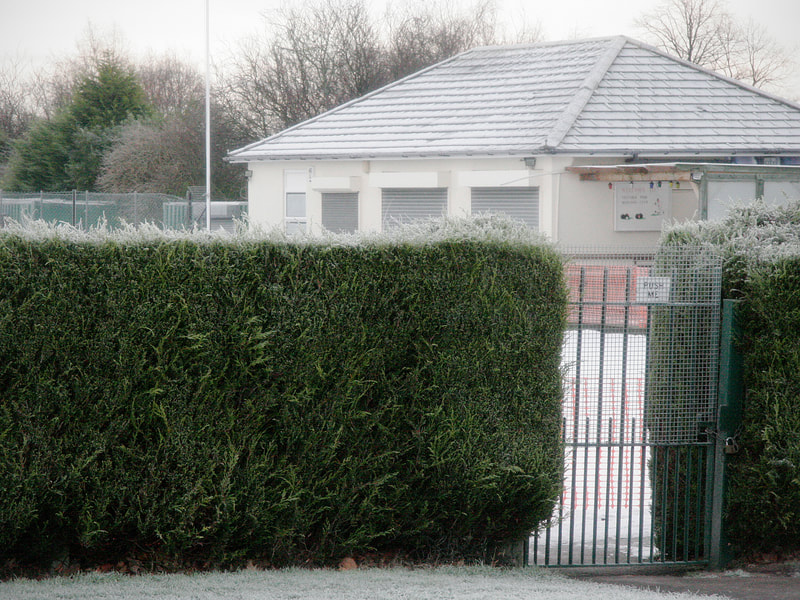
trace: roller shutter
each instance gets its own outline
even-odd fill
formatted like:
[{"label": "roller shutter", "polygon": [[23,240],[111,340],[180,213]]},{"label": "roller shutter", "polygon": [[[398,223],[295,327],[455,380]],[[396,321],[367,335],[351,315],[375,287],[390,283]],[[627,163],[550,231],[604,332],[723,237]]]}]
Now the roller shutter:
[{"label": "roller shutter", "polygon": [[324,228],[332,232],[339,233],[352,233],[358,231],[358,193],[323,193],[321,198],[322,218],[322,224]]},{"label": "roller shutter", "polygon": [[471,211],[473,215],[482,213],[503,214],[511,218],[522,222],[532,229],[538,230],[539,200],[539,187],[523,187],[513,188],[507,187],[487,188],[472,188],[472,202]]},{"label": "roller shutter", "polygon": [[447,188],[383,188],[382,193],[382,221],[384,230],[398,225],[420,219],[445,216],[447,212]]}]

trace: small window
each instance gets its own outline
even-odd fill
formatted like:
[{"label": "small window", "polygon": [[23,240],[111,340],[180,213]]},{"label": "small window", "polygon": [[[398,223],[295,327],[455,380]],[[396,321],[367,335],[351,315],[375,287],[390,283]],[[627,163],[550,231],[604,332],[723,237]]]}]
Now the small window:
[{"label": "small window", "polygon": [[307,231],[306,185],[308,176],[306,171],[285,171],[285,230],[287,234],[298,233]]},{"label": "small window", "polygon": [[293,218],[306,218],[306,197],[304,193],[286,193],[286,217]]},{"label": "small window", "polygon": [[471,211],[472,215],[484,213],[503,215],[522,222],[532,229],[538,230],[539,212],[539,187],[482,187],[480,188],[472,188],[471,201]]},{"label": "small window", "polygon": [[329,231],[336,233],[352,233],[358,230],[358,193],[323,193],[321,198],[322,220],[323,227]]},{"label": "small window", "polygon": [[382,214],[383,230],[420,219],[446,216],[447,212],[447,188],[384,188],[382,192]]}]

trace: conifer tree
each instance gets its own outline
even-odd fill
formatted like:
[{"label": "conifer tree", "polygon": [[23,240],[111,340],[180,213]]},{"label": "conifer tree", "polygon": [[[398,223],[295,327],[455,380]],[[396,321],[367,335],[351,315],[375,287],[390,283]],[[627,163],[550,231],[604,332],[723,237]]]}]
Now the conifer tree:
[{"label": "conifer tree", "polygon": [[24,137],[16,142],[12,151],[6,183],[6,189],[20,191],[61,191],[73,189],[94,190],[101,168],[103,156],[112,142],[114,129],[125,121],[150,114],[144,91],[132,69],[112,53],[104,53],[97,62],[95,69],[82,77],[76,84],[71,103],[62,108],[53,118],[37,122]]},{"label": "conifer tree", "polygon": [[149,113],[144,91],[134,71],[122,64],[120,60],[106,54],[99,62],[96,72],[84,77],[76,87],[70,109],[73,119],[79,127],[96,130],[114,126],[132,117],[144,116]]}]

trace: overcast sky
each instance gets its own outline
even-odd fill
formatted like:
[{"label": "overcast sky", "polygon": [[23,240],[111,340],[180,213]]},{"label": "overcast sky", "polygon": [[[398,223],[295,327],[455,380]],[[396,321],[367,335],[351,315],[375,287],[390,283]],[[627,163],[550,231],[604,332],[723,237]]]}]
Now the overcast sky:
[{"label": "overcast sky", "polygon": [[[171,49],[181,56],[203,65],[205,47],[204,26],[205,0],[0,0],[0,59],[19,59],[30,64],[41,64],[61,55],[74,53],[77,43],[89,25],[102,34],[114,28],[124,37],[132,54],[142,55],[149,51],[160,53]],[[657,4],[660,0],[496,0],[501,21],[514,24],[526,19],[532,23],[540,22],[546,40],[553,41],[562,39],[623,34],[642,40],[644,34],[635,27],[634,20]],[[210,0],[212,58],[220,58],[241,39],[263,29],[264,13],[290,0]],[[767,28],[777,41],[794,50],[800,64],[800,0],[727,0],[729,11],[742,21],[752,18]],[[796,72],[783,95],[800,100],[800,72]],[[403,4],[405,0],[374,0],[370,3],[379,15],[386,3]],[[471,5],[473,0],[450,0],[456,4]]]}]

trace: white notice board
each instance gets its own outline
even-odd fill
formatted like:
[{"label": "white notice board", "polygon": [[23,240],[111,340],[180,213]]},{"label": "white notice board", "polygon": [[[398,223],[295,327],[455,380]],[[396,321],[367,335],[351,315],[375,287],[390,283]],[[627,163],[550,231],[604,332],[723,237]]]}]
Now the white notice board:
[{"label": "white notice board", "polygon": [[639,277],[636,282],[636,303],[645,304],[667,304],[670,302],[671,282],[671,278],[667,277]]},{"label": "white notice board", "polygon": [[661,231],[663,222],[671,218],[671,190],[669,182],[661,182],[660,187],[658,182],[618,182],[613,184],[615,201],[615,231]]}]

